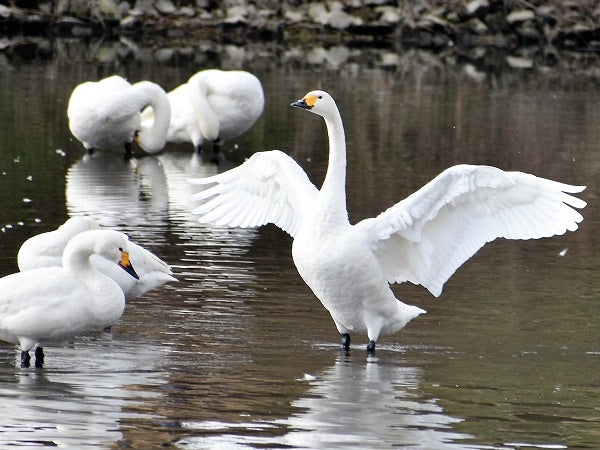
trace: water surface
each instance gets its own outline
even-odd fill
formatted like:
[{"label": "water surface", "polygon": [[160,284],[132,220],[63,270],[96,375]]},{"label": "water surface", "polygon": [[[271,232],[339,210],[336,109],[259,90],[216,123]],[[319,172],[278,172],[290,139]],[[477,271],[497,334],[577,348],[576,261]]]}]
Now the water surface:
[{"label": "water surface", "polygon": [[[120,229],[170,263],[180,281],[131,301],[121,321],[109,333],[91,334],[48,350],[44,369],[19,369],[16,348],[0,343],[0,442],[4,446],[58,446],[62,448],[155,448],[165,444],[185,448],[535,448],[595,448],[600,446],[600,324],[597,202],[600,130],[600,92],[594,80],[532,76],[516,73],[469,76],[465,66],[378,65],[354,52],[313,50],[304,66],[287,54],[243,56],[243,49],[227,48],[204,60],[162,64],[154,58],[15,60],[0,75],[0,194],[3,204],[0,239],[0,273],[15,272],[17,249],[28,236],[55,228],[71,215],[89,214],[108,227]],[[254,152],[278,148],[292,155],[319,186],[325,173],[328,154],[323,120],[288,106],[314,87],[326,89],[335,96],[345,122],[348,145],[348,206],[352,222],[373,216],[416,190],[444,169],[458,163],[489,164],[589,187],[580,197],[589,202],[580,231],[551,239],[521,242],[497,241],[485,247],[452,277],[437,301],[420,286],[395,286],[397,296],[428,311],[396,335],[381,337],[375,357],[365,355],[366,337],[354,336],[350,354],[342,353],[334,323],[297,274],[290,257],[291,238],[273,226],[242,230],[199,225],[191,213],[189,177],[207,176],[237,165]],[[213,164],[210,153],[197,157],[186,145],[169,146],[163,154],[125,161],[118,151],[87,156],[69,133],[65,113],[69,93],[78,82],[118,73],[132,80],[153,79],[169,90],[202,67],[243,67],[260,77],[266,92],[266,109],[262,118],[245,137],[225,144],[220,165]],[[401,54],[402,62],[424,56]]]}]

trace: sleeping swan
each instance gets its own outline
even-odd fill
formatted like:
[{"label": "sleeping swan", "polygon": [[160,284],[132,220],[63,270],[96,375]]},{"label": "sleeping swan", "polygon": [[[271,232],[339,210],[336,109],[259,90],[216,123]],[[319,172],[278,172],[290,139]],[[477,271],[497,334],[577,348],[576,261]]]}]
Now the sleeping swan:
[{"label": "sleeping swan", "polygon": [[[160,86],[149,81],[142,81],[132,85],[121,77],[115,75],[96,82],[85,82],[76,86],[70,97],[67,112],[71,132],[84,146],[91,155],[96,148],[105,149],[125,145],[126,158],[132,155],[132,145],[133,139],[146,153],[157,153],[164,147],[171,115],[170,107],[166,93]],[[154,112],[154,120],[151,126],[141,126],[141,110],[149,105]]]},{"label": "sleeping swan", "polygon": [[[171,118],[166,141],[175,142],[192,143],[197,152],[201,153],[203,141],[213,142],[213,150],[216,152],[223,141],[238,137],[250,129],[262,114],[264,106],[264,96],[262,86],[257,77],[248,72],[236,70],[226,71],[211,69],[197,72],[185,83],[175,88],[167,94],[171,108]],[[142,113],[143,124],[149,127],[154,119],[154,112],[148,107]]]},{"label": "sleeping swan", "polygon": [[[170,267],[166,263],[151,252],[129,240],[126,234],[122,234],[128,241],[128,250],[131,261],[139,277],[135,278],[130,276],[117,266],[96,255],[91,256],[92,265],[117,283],[122,289],[126,299],[138,297],[151,290],[160,287],[168,282],[177,281]],[[70,218],[63,224],[55,230],[42,233],[31,237],[22,244],[17,255],[17,261],[20,272],[42,267],[62,266],[63,253],[66,245],[72,238],[82,232],[90,230],[101,229],[100,225],[90,216],[75,216]]]},{"label": "sleeping swan", "polygon": [[213,185],[194,195],[192,199],[204,201],[195,211],[201,221],[230,226],[252,227],[273,223],[293,236],[292,257],[300,275],[331,315],[342,338],[343,348],[349,349],[351,331],[368,335],[367,351],[374,352],[378,336],[398,332],[412,319],[426,311],[397,300],[388,284],[409,282],[422,285],[437,297],[450,276],[485,244],[499,237],[510,239],[537,239],[576,230],[583,217],[574,208],[583,208],[587,203],[568,194],[582,192],[586,187],[568,185],[519,172],[507,172],[488,166],[457,165],[444,171],[421,189],[375,217],[350,225],[346,206],[346,144],[341,116],[332,97],[324,91],[313,91],[291,105],[324,117],[329,139],[329,160],[327,173],[320,191],[310,182],[305,172],[289,157],[280,151],[256,152],[241,166],[208,178],[192,180],[194,184]]},{"label": "sleeping swan", "polygon": [[101,258],[125,271],[132,277],[138,277],[129,260],[127,249],[128,242],[122,233],[111,230],[93,230],[81,233],[71,239],[65,248],[61,267],[46,267],[16,273],[0,278],[0,339],[12,343],[19,344],[21,351],[21,367],[28,367],[30,363],[29,350],[35,348],[36,367],[42,367],[44,357],[42,347],[48,344],[59,342],[91,330],[106,328],[114,324],[122,315],[125,307],[125,297],[117,283],[96,269],[91,262],[92,255]]}]

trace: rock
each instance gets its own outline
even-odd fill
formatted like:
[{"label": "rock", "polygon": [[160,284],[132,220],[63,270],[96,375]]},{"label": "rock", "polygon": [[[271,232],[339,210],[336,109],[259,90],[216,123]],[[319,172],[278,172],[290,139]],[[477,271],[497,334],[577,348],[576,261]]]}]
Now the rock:
[{"label": "rock", "polygon": [[333,28],[343,30],[348,28],[353,25],[360,25],[363,21],[359,18],[354,17],[348,14],[343,11],[335,11],[328,14],[325,21],[325,24]]},{"label": "rock", "polygon": [[155,2],[155,7],[158,12],[164,15],[168,15],[175,14],[177,11],[173,3],[169,0],[159,0]]},{"label": "rock", "polygon": [[379,21],[386,23],[395,24],[400,22],[401,18],[398,8],[390,6],[381,6],[377,8],[376,7],[376,11],[379,15]]},{"label": "rock", "polygon": [[471,16],[478,12],[479,9],[489,7],[489,3],[488,0],[472,0],[466,4],[465,7],[467,14]]},{"label": "rock", "polygon": [[528,58],[508,55],[506,57],[506,61],[509,67],[517,69],[533,69],[534,65],[532,60]]},{"label": "rock", "polygon": [[2,5],[0,3],[0,17],[6,19],[10,18],[12,15],[12,8],[6,7],[8,6]]},{"label": "rock", "polygon": [[519,22],[523,22],[529,20],[535,19],[535,13],[530,10],[517,10],[519,11],[514,11],[510,13],[506,16],[506,21],[511,24]]}]

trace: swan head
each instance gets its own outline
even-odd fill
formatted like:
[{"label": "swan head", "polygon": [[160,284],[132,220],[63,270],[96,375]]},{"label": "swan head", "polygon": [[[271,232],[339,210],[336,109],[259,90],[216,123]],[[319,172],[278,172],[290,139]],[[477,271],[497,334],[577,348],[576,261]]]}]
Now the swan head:
[{"label": "swan head", "polygon": [[94,254],[118,265],[134,278],[139,279],[138,275],[135,271],[129,258],[127,237],[123,234],[114,230],[90,230],[78,234],[69,241],[63,253],[63,267],[69,266],[80,257],[89,257]]},{"label": "swan head", "polygon": [[331,95],[324,91],[320,90],[316,90],[309,92],[301,99],[291,103],[291,106],[307,110],[316,114],[323,116],[329,116],[332,114],[337,112],[337,107],[335,102]]}]

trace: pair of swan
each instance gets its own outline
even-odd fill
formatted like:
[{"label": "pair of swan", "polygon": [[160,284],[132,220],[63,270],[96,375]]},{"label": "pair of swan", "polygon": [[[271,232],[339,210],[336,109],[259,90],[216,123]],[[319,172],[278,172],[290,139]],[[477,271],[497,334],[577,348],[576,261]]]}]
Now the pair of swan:
[{"label": "pair of swan", "polygon": [[[91,255],[91,261],[93,266],[115,281],[121,288],[127,299],[136,298],[151,290],[159,287],[169,282],[177,281],[169,265],[149,251],[131,241],[128,240],[128,250],[131,261],[134,266],[139,277],[137,279],[129,276],[117,267],[96,255]],[[28,239],[21,245],[17,257],[17,263],[20,271],[30,270],[41,267],[61,266],[64,250],[68,242],[78,234],[85,231],[101,229],[100,225],[92,218],[88,216],[75,216],[70,218],[63,224],[55,230],[36,235]],[[124,233],[125,239],[129,239]]]},{"label": "pair of swan", "polygon": [[300,275],[329,312],[342,338],[342,345],[347,350],[350,345],[350,331],[368,335],[367,351],[373,352],[380,335],[396,333],[411,320],[426,311],[396,299],[388,284],[408,281],[424,286],[436,297],[440,295],[444,284],[454,272],[486,243],[500,237],[511,239],[537,239],[576,230],[583,217],[573,208],[583,208],[587,203],[569,194],[582,192],[586,187],[568,185],[521,172],[506,172],[491,166],[456,165],[447,169],[419,190],[375,217],[350,225],[346,206],[346,147],[343,123],[334,99],[327,92],[316,90],[290,105],[324,117],[329,139],[329,157],[327,173],[320,191],[311,183],[306,174],[292,158],[277,150],[255,153],[243,165],[211,177],[192,180],[195,184],[211,186],[193,195],[193,200],[203,201],[194,211],[201,222],[227,226],[252,227],[273,223],[293,237],[292,257]]},{"label": "pair of swan", "polygon": [[57,342],[89,330],[106,328],[115,323],[122,315],[126,299],[136,297],[175,279],[169,266],[149,251],[130,241],[125,234],[112,230],[103,230],[91,217],[77,216],[69,219],[56,230],[34,236],[26,241],[20,248],[17,259],[20,272],[0,279],[0,339],[21,345],[21,366],[28,367],[30,363],[29,351],[35,347],[35,365],[41,368],[44,358],[42,347],[49,343]]},{"label": "pair of swan", "polygon": [[[187,82],[167,93],[171,109],[171,120],[167,135],[167,141],[177,143],[192,143],[197,152],[201,152],[203,143],[208,141],[213,143],[213,150],[217,152],[222,141],[238,137],[250,129],[262,114],[264,106],[264,95],[261,83],[256,76],[248,72],[236,70],[226,71],[211,69],[198,72],[189,78]],[[152,109],[148,108],[142,112],[142,123],[148,127],[156,117]]]},{"label": "pair of swan", "polygon": [[19,345],[21,350],[21,366],[26,367],[30,365],[29,351],[35,347],[35,366],[42,367],[44,358],[43,345],[61,341],[87,331],[111,326],[122,316],[125,306],[125,295],[116,282],[95,268],[91,256],[97,256],[132,278],[138,277],[130,261],[127,251],[129,243],[123,234],[113,230],[90,230],[78,234],[65,245],[61,267],[43,267],[16,273],[0,278],[0,339]]},{"label": "pair of swan", "polygon": [[204,141],[212,141],[216,151],[222,141],[239,136],[244,133],[259,119],[264,107],[264,96],[260,81],[252,74],[242,71],[223,71],[214,69],[201,71],[192,76],[188,81],[167,94],[159,85],[148,81],[142,81],[132,85],[120,76],[112,76],[96,82],[86,82],[79,85],[73,90],[68,103],[67,113],[70,131],[82,143],[89,153],[93,153],[94,149],[105,149],[124,145],[126,157],[132,156],[132,144],[134,140],[147,153],[157,153],[169,142],[191,142],[199,152]]},{"label": "pair of swan", "polygon": [[[68,102],[67,113],[70,131],[84,146],[90,155],[96,149],[105,149],[125,145],[125,153],[128,157],[132,155],[132,143],[134,139],[142,149],[148,153],[157,153],[164,147],[171,116],[171,110],[165,91],[158,85],[149,81],[142,81],[132,85],[122,77],[115,75],[96,82],[85,82],[75,87]],[[154,110],[155,119],[151,127],[142,127],[140,111],[148,105]]]}]

